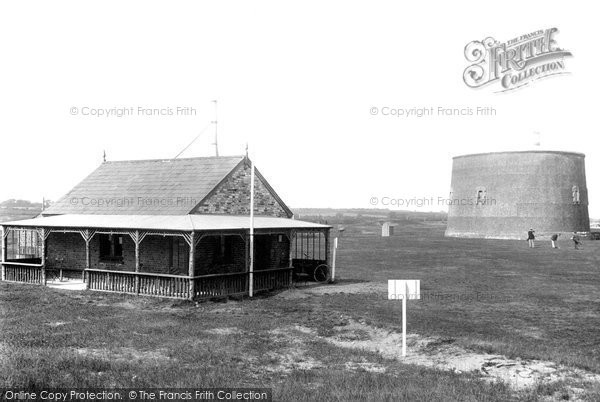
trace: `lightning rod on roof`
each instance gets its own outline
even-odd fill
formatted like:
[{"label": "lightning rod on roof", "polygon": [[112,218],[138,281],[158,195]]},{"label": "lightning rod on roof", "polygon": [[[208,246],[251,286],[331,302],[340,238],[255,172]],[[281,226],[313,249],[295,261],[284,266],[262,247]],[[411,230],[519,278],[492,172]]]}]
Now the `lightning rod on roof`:
[{"label": "lightning rod on roof", "polygon": [[215,156],[219,157],[218,144],[218,135],[217,126],[218,122],[217,117],[217,100],[213,100],[215,113],[215,118],[212,122],[214,125],[214,140],[215,152]]},{"label": "lightning rod on roof", "polygon": [[106,152],[107,151],[103,150],[103,162],[106,162]]}]

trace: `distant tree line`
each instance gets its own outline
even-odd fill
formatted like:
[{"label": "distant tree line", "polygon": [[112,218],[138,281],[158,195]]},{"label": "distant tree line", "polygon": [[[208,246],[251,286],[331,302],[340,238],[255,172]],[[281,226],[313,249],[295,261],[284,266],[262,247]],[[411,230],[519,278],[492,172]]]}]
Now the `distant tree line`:
[{"label": "distant tree line", "polygon": [[376,221],[384,222],[388,221],[396,223],[406,221],[440,221],[445,222],[447,218],[446,212],[428,212],[406,211],[392,211],[380,209],[357,209],[353,210],[349,209],[338,210],[332,209],[325,210],[315,209],[300,209],[301,213],[294,215],[297,219],[326,224],[342,224],[365,223]]},{"label": "distant tree line", "polygon": [[[17,208],[38,209],[42,209],[42,202],[32,202],[28,200],[16,199],[9,199],[4,201],[0,202],[0,207],[11,208]],[[50,202],[49,200],[46,201],[47,207]]]}]

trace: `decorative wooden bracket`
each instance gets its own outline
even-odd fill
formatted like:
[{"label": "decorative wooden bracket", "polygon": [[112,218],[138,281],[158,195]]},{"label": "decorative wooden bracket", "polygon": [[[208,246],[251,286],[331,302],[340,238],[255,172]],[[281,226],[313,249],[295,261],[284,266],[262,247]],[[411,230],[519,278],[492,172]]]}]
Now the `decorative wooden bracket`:
[{"label": "decorative wooden bracket", "polygon": [[291,244],[293,240],[296,236],[297,230],[293,229],[292,229],[288,232],[284,233],[284,234],[288,239],[291,246]]},{"label": "decorative wooden bracket", "polygon": [[130,231],[132,232],[128,232],[128,234],[132,239],[134,243],[139,245],[145,238],[148,234],[148,232],[146,231]]},{"label": "decorative wooden bracket", "polygon": [[200,235],[202,236],[195,236],[194,239],[194,247],[197,247],[200,242],[205,235]]},{"label": "decorative wooden bracket", "polygon": [[43,241],[46,241],[52,232],[50,229],[42,228],[37,228],[37,232],[41,239],[43,239]]},{"label": "decorative wooden bracket", "polygon": [[192,246],[192,235],[193,234],[184,232],[185,233],[181,233],[181,235],[190,247]]},{"label": "decorative wooden bracket", "polygon": [[87,245],[96,233],[96,231],[94,230],[87,229],[79,231],[79,232],[83,238],[86,243]]}]

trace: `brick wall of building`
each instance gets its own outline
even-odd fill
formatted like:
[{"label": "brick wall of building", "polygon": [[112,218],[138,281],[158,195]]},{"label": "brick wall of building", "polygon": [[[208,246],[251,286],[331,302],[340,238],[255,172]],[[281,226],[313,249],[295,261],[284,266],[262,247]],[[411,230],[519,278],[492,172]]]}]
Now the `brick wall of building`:
[{"label": "brick wall of building", "polygon": [[[232,236],[204,236],[196,248],[195,260],[196,274],[198,275],[222,273],[245,272],[246,268],[246,260],[245,240],[241,237],[237,235],[230,235]],[[230,259],[224,258],[221,254],[221,241],[230,241],[232,254]],[[226,237],[230,240],[224,240]]]},{"label": "brick wall of building", "polygon": [[[218,214],[249,215],[250,193],[250,184],[251,172],[250,167],[244,165],[231,175],[228,180],[221,184],[219,188],[202,204],[197,207],[194,213],[201,214]],[[256,175],[255,188],[255,197],[254,202],[256,215],[283,217],[291,217],[286,210],[278,201],[260,179]]]},{"label": "brick wall of building", "polygon": [[100,236],[95,234],[90,243],[90,253],[91,259],[90,264],[91,268],[96,269],[118,270],[129,271],[135,271],[135,246],[133,241],[130,236],[126,235],[122,236],[123,241],[122,245],[123,255],[123,263],[111,262],[106,262],[100,261]]},{"label": "brick wall of building", "polygon": [[[195,267],[196,275],[221,273],[246,272],[246,244],[244,239],[236,234],[231,236],[207,236],[202,239],[195,250]],[[163,273],[188,275],[189,247],[181,237],[150,236],[143,240],[140,246],[140,256],[141,272]],[[85,242],[79,233],[52,233],[47,240],[47,267],[53,269],[69,269],[84,270],[86,261]],[[290,245],[287,237],[282,235],[255,235],[255,270],[288,267]],[[123,263],[100,261],[100,237],[96,234],[90,243],[90,267],[94,269],[102,269],[124,271],[135,271],[135,244],[128,235],[123,235]],[[232,259],[224,259],[221,254],[221,237],[230,239]]]},{"label": "brick wall of building", "polygon": [[47,239],[46,260],[46,267],[52,269],[68,269],[81,270],[85,269],[86,260],[85,243],[82,237],[79,233],[51,233]]},{"label": "brick wall of building", "polygon": [[270,268],[279,268],[288,267],[289,265],[290,244],[289,240],[286,236],[282,235],[272,235],[272,244],[273,256],[271,260]]},{"label": "brick wall of building", "polygon": [[289,259],[290,245],[289,240],[286,236],[273,234],[274,235],[259,235],[255,236],[255,270],[281,268],[289,266]]},{"label": "brick wall of building", "polygon": [[[147,236],[140,245],[140,263],[142,272],[181,274],[188,275],[189,248],[184,239],[158,236]],[[85,243],[81,235],[77,233],[51,233],[47,241],[47,267],[53,269],[71,269],[84,270],[86,262]],[[100,236],[95,234],[90,243],[90,267],[94,269],[103,269],[125,271],[135,271],[135,244],[129,235],[122,235],[123,262],[110,262],[100,261]]]},{"label": "brick wall of building", "polygon": [[145,272],[162,273],[177,275],[187,275],[189,270],[189,247],[183,238],[179,237],[146,236],[140,245],[140,257],[141,271]]}]

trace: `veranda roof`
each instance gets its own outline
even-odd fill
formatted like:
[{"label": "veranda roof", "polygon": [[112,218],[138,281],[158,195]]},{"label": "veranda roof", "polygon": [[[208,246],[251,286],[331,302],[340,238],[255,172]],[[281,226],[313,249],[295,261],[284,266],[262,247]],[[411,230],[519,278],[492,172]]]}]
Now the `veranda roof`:
[{"label": "veranda roof", "polygon": [[[42,217],[31,219],[1,223],[2,226],[49,228],[130,229],[177,231],[187,231],[185,232],[208,230],[218,231],[248,229],[250,228],[250,216],[212,215],[96,215],[66,214],[61,215]],[[286,218],[255,216],[254,221],[254,228],[259,230],[264,229],[321,229],[330,228],[330,226]]]}]

